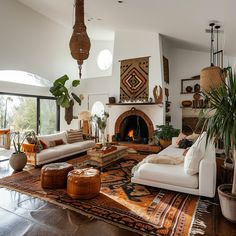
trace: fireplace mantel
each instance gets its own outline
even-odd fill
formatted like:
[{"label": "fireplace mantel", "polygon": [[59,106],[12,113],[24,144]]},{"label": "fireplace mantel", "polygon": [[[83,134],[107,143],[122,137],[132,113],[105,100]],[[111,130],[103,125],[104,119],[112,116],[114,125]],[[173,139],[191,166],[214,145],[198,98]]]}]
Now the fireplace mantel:
[{"label": "fireplace mantel", "polygon": [[142,105],[140,106],[147,105],[157,105],[161,107],[162,105],[163,107],[163,103],[159,104],[155,103],[108,103],[105,105],[112,106],[126,106],[124,105],[128,106],[132,106],[133,104],[133,106]]}]

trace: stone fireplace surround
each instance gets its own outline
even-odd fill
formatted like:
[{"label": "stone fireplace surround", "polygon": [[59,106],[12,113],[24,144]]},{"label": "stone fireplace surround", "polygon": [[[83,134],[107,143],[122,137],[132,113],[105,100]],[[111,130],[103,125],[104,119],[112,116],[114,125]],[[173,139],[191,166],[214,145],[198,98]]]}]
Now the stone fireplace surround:
[{"label": "stone fireplace surround", "polygon": [[135,115],[141,117],[145,122],[147,126],[148,130],[148,138],[152,138],[156,125],[164,124],[163,123],[164,119],[163,108],[161,105],[157,104],[136,104],[138,103],[131,104],[127,104],[124,103],[120,104],[109,104],[108,106],[109,118],[108,128],[109,140],[112,141],[112,136],[116,134],[116,133],[120,133],[121,124],[122,122],[126,117]]}]

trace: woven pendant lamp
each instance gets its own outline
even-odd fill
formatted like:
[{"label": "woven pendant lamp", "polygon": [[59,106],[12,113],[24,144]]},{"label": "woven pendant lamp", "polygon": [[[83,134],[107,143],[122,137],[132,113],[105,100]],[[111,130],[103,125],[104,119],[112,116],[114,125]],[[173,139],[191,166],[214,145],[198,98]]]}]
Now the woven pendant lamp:
[{"label": "woven pendant lamp", "polygon": [[221,68],[217,66],[212,66],[202,69],[200,76],[200,85],[204,92],[208,93],[212,90],[213,90],[222,84],[225,79],[225,77],[223,73]]},{"label": "woven pendant lamp", "polygon": [[[209,67],[207,67],[201,70],[200,77],[200,85],[202,89],[205,93],[209,93],[212,89],[213,90],[222,84],[225,79],[225,78],[224,74],[222,70],[219,66],[215,66],[214,64],[215,60],[214,61],[214,56],[217,55],[217,63],[220,61],[217,54],[222,53],[222,57],[223,55],[223,50],[218,51],[218,31],[220,27],[219,25],[215,26],[215,23],[210,23],[209,25],[211,28],[211,43],[210,58],[210,62],[211,66]],[[214,41],[214,25],[217,32],[217,48],[215,53],[214,51],[214,45],[213,47]],[[222,59],[222,65],[220,66],[223,66],[223,61]]]},{"label": "woven pendant lamp", "polygon": [[89,55],[90,47],[91,47],[90,40],[88,36],[86,31],[86,27],[84,23],[84,0],[75,0],[75,23],[73,29],[73,33],[71,37],[70,42],[69,44],[72,57],[77,61],[79,68],[79,75],[81,79],[81,73],[83,61],[87,59]]}]

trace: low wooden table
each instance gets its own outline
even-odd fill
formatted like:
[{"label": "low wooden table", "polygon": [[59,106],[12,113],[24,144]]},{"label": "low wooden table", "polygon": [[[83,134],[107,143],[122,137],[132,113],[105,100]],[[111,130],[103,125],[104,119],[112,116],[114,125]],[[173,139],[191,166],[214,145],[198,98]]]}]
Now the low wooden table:
[{"label": "low wooden table", "polygon": [[127,152],[128,147],[124,146],[114,146],[109,150],[110,149],[105,150],[101,150],[91,149],[87,151],[87,155],[90,157],[89,164],[89,165],[98,167],[102,169],[103,168],[109,165],[122,158]]}]

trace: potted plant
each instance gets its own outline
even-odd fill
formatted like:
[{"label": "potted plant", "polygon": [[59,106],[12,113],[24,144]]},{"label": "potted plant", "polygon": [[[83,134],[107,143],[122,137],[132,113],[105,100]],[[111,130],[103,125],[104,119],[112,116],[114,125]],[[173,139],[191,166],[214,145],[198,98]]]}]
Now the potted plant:
[{"label": "potted plant", "polygon": [[156,125],[156,130],[154,131],[154,135],[159,141],[162,148],[165,148],[171,144],[172,138],[178,136],[179,132],[179,129],[176,129],[172,126],[168,124],[166,125]]},{"label": "potted plant", "polygon": [[22,147],[22,143],[23,144],[25,139],[27,138],[27,134],[21,135],[20,132],[14,132],[13,135],[13,144],[15,152],[13,152],[9,160],[9,162],[12,168],[16,171],[21,171],[25,166],[27,162],[27,158],[25,153],[21,151]]},{"label": "potted plant", "polygon": [[106,142],[105,131],[107,124],[107,120],[109,116],[109,113],[108,113],[104,111],[104,113],[100,116],[99,116],[95,114],[92,118],[92,120],[96,122],[97,126],[99,129],[101,133],[101,138],[103,147],[107,146],[106,145]]},{"label": "potted plant", "polygon": [[54,81],[53,85],[50,89],[50,91],[55,98],[56,98],[57,104],[58,105],[64,108],[65,108],[65,119],[67,122],[67,124],[70,124],[73,118],[73,111],[74,101],[75,101],[80,105],[81,105],[82,95],[78,96],[73,92],[73,88],[78,86],[80,84],[80,80],[73,80],[70,87],[68,89],[66,86],[66,81],[70,80],[68,79],[70,78],[66,75],[63,76]]},{"label": "potted plant", "polygon": [[[226,80],[220,85],[216,88],[203,94],[209,100],[210,104],[210,108],[202,110],[201,118],[205,119],[204,128],[206,128],[207,137],[207,141],[213,139],[216,143],[218,139],[223,140],[226,157],[232,152],[234,159],[234,166],[235,168],[236,158],[236,76],[232,73],[232,69],[229,67],[225,69]],[[234,168],[234,171],[233,184],[223,184],[218,187],[218,191],[222,213],[227,219],[233,222],[236,222],[236,172]]]}]

